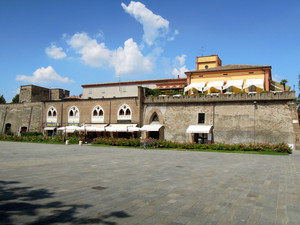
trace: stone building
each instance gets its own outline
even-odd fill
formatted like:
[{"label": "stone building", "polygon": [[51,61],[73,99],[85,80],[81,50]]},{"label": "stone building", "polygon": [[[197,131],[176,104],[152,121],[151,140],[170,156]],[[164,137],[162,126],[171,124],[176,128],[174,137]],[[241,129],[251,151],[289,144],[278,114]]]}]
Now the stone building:
[{"label": "stone building", "polygon": [[[299,148],[299,137],[300,132],[295,100],[295,92],[281,90],[272,80],[270,66],[252,66],[238,65],[222,66],[221,61],[217,56],[197,58],[197,70],[186,72],[188,79],[167,79],[82,85],[83,89],[83,97],[69,97],[69,91],[60,89],[49,89],[31,85],[22,86],[20,93],[20,104],[0,104],[0,132],[4,133],[9,130],[17,135],[26,131],[41,131],[48,135],[52,135],[59,132],[71,133],[76,130],[86,132],[92,137],[100,136],[157,138],[181,142],[198,142],[203,143],[214,142],[237,143],[277,143],[284,142]],[[186,95],[176,95],[146,96],[145,88],[152,88],[164,90],[176,90],[182,93],[184,89],[190,94]],[[216,85],[215,81],[222,81],[220,86]],[[238,86],[237,80],[242,80],[241,86]],[[246,92],[237,93],[238,89]],[[252,80],[249,84],[248,80]]]}]

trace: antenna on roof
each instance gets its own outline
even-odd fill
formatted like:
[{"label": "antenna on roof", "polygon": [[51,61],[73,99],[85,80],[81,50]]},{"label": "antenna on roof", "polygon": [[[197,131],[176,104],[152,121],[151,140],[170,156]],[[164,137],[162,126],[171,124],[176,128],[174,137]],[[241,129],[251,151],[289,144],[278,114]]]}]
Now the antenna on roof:
[{"label": "antenna on roof", "polygon": [[201,46],[200,53],[201,51],[201,56],[204,56],[206,50],[204,46]]},{"label": "antenna on roof", "polygon": [[120,80],[120,74],[117,74],[116,77],[118,78],[119,86],[119,91],[121,91]]}]

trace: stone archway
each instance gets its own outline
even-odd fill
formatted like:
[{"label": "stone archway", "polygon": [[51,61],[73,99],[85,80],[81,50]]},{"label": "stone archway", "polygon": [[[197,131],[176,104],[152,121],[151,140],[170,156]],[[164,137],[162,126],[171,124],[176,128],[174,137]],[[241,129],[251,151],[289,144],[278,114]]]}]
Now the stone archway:
[{"label": "stone archway", "polygon": [[164,117],[160,110],[157,108],[153,108],[153,110],[152,108],[146,116],[145,119],[144,124],[151,124],[153,118],[155,114],[157,115],[159,123],[162,124],[164,124]]},{"label": "stone archway", "polygon": [[[145,118],[144,125],[155,124],[159,124],[164,125],[164,119],[163,115],[159,109],[158,108],[154,108],[149,111]],[[146,132],[146,135],[145,133],[144,138],[148,138],[150,137],[162,140],[164,139],[164,127],[161,127],[158,132]]]}]

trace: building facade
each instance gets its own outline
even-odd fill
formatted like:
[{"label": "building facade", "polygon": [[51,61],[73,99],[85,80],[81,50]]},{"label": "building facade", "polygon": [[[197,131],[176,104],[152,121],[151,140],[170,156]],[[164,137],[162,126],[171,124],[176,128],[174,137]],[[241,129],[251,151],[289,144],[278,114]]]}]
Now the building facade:
[{"label": "building facade", "polygon": [[[60,132],[67,133],[72,128],[69,132],[74,132],[74,127],[83,128],[93,137],[100,136],[157,138],[180,142],[193,142],[206,143],[213,142],[236,143],[277,143],[284,142],[298,148],[300,134],[298,117],[295,100],[295,92],[287,91],[279,91],[272,87],[271,66],[256,66],[234,65],[222,66],[222,62],[217,55],[208,57],[197,57],[196,64],[197,70],[186,72],[187,79],[167,79],[140,81],[82,85],[83,91],[82,97],[69,97],[69,91],[60,89],[48,89],[31,85],[21,87],[19,104],[8,104],[0,105],[0,132],[5,134],[8,130],[17,135],[26,131],[41,131],[48,135],[53,135]],[[186,91],[187,95],[175,95],[147,96],[146,88],[165,90],[176,90],[180,92]]]}]

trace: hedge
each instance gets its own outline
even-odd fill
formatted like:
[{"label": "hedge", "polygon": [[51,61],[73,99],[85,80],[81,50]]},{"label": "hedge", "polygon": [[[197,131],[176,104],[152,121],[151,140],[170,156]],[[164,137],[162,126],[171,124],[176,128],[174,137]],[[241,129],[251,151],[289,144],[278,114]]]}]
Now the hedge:
[{"label": "hedge", "polygon": [[[155,148],[159,149],[163,148],[184,149],[193,151],[194,150],[212,150],[235,151],[244,151],[271,152],[292,153],[292,149],[285,143],[271,144],[262,143],[256,144],[234,144],[216,143],[208,144],[186,143],[182,143],[162,140],[158,140],[149,138],[150,139],[142,140],[142,142],[146,142],[146,146],[150,148]],[[140,139],[111,138],[104,138],[100,137],[93,140],[93,144],[102,144],[116,146],[130,146],[132,147],[143,146]]]},{"label": "hedge", "polygon": [[42,135],[34,136],[30,136],[32,135],[26,136],[14,136],[3,134],[5,135],[0,135],[0,140],[2,141],[6,141],[25,142],[44,143],[61,143],[61,144],[65,143],[65,140],[69,140],[69,143],[72,144],[78,144],[79,142],[84,140],[84,138],[73,136],[69,137],[59,136],[40,136]]},{"label": "hedge", "polygon": [[[142,146],[146,143],[147,148],[162,149],[162,148],[183,149],[192,151],[203,150],[211,150],[234,151],[242,151],[271,152],[292,153],[292,149],[285,143],[271,144],[262,143],[258,144],[233,144],[217,143],[207,144],[187,143],[183,143],[161,140],[152,139],[150,138],[142,141],[138,138],[132,138],[128,139],[124,138],[106,138],[100,137],[94,139],[92,143],[95,144],[101,144],[115,146],[120,146],[137,147]],[[85,141],[83,137],[71,136],[72,137],[56,136],[51,137],[47,136],[14,136],[3,134],[5,135],[0,135],[0,141],[32,142],[39,143],[63,143],[68,139],[70,144],[77,144],[81,141]]]}]

